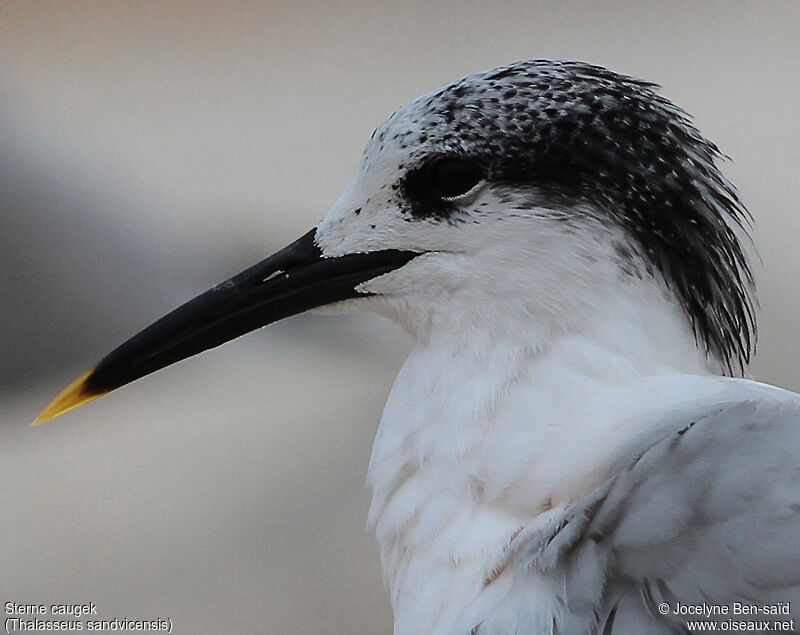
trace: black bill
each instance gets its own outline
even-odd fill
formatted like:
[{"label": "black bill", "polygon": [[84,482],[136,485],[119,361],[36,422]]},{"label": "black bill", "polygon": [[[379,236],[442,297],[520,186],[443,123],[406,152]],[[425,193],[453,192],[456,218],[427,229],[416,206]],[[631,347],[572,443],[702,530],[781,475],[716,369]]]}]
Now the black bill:
[{"label": "black bill", "polygon": [[181,360],[222,344],[260,327],[319,306],[364,295],[355,289],[361,283],[401,267],[418,254],[410,251],[386,250],[325,258],[314,241],[315,230],[311,230],[296,241],[261,262],[216,286],[171,312],[127,341],[101,360],[97,366],[77,380],[54,399],[33,424],[39,424],[135,380]]}]

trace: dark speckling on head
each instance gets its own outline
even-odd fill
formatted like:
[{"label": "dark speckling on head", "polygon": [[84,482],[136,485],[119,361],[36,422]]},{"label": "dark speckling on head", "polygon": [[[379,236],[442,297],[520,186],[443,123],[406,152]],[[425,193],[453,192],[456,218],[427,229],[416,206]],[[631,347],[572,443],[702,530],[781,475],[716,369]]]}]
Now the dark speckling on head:
[{"label": "dark speckling on head", "polygon": [[[522,62],[470,76],[424,96],[397,111],[375,134],[365,154],[383,147],[389,134],[401,148],[414,148],[405,158],[398,193],[400,206],[409,219],[436,222],[459,215],[458,207],[445,201],[426,200],[417,183],[429,163],[449,156],[477,162],[489,184],[534,189],[555,208],[590,208],[608,222],[618,224],[630,238],[630,252],[643,262],[646,270],[657,272],[679,299],[701,343],[732,373],[745,368],[755,341],[751,271],[734,227],[750,221],[735,189],[721,173],[717,165],[724,155],[695,129],[686,113],[656,92],[658,86],[585,63],[536,60]],[[394,126],[398,119],[407,119],[407,126]]]}]

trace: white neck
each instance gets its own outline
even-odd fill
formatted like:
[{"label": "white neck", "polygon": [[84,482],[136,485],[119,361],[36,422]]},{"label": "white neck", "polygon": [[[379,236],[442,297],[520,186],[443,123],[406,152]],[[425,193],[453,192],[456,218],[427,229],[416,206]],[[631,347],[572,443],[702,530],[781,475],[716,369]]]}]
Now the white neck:
[{"label": "white neck", "polygon": [[499,326],[495,320],[463,321],[458,329],[448,327],[425,332],[400,371],[385,408],[371,458],[368,481],[373,493],[369,521],[379,541],[384,572],[396,614],[396,633],[435,632],[458,599],[472,597],[490,574],[491,563],[520,528],[549,508],[578,499],[604,481],[609,471],[633,451],[635,439],[645,432],[634,428],[634,410],[652,406],[639,399],[619,399],[625,390],[642,396],[642,385],[654,377],[679,374],[706,375],[710,372],[683,313],[663,287],[652,279],[630,278],[624,284],[608,285],[608,291],[583,308],[585,314],[561,331],[522,311]]}]

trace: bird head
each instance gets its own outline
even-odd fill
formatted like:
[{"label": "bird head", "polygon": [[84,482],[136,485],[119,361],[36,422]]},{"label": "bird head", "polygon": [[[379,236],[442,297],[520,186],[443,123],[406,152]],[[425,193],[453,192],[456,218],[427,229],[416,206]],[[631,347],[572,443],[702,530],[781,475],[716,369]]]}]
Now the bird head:
[{"label": "bird head", "polygon": [[701,349],[730,371],[747,364],[754,334],[750,269],[734,228],[748,218],[734,187],[719,172],[720,151],[694,128],[686,114],[656,92],[656,86],[587,63],[540,61],[521,62],[464,78],[401,107],[373,132],[355,177],[318,226],[282,250],[188,302],[124,343],[58,396],[36,421],[42,422],[145,375],[282,318],[318,307],[371,310],[393,317],[419,339],[474,323],[491,322],[501,328],[508,317],[527,315],[546,330],[578,318],[603,286],[636,279],[656,280],[683,311]]}]

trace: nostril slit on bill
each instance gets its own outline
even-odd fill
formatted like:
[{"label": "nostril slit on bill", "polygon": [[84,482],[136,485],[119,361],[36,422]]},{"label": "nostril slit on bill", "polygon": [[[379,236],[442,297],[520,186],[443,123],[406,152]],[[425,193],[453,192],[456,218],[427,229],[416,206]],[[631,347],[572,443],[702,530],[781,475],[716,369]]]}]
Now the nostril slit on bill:
[{"label": "nostril slit on bill", "polygon": [[261,283],[264,283],[280,275],[285,273],[284,270],[278,269],[266,277],[261,280]]}]

